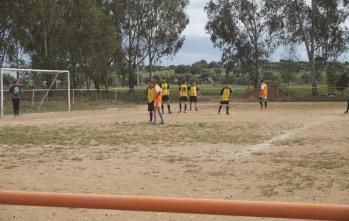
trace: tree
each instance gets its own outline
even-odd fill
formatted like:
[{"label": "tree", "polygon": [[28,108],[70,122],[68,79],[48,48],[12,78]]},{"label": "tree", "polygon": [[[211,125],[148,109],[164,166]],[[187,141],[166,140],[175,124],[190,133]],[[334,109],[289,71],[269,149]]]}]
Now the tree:
[{"label": "tree", "polygon": [[[124,70],[126,70],[128,79],[128,83],[130,91],[134,91],[134,88],[136,81],[135,73],[138,66],[142,64],[148,55],[148,44],[145,37],[146,35],[146,19],[148,14],[150,13],[147,0],[111,0],[112,8],[112,12],[113,16],[120,18],[114,20],[114,24],[119,27],[116,36],[117,41],[121,40],[122,44],[122,64],[125,65]],[[120,7],[122,8],[120,11]]]},{"label": "tree", "polygon": [[336,86],[337,81],[339,78],[341,74],[344,70],[342,65],[340,63],[336,62],[332,62],[328,64],[326,68],[326,81],[328,88],[328,92],[333,92]]},{"label": "tree", "polygon": [[341,74],[339,78],[336,82],[336,90],[341,91],[342,95],[344,94],[344,90],[348,87],[349,79],[349,73],[347,72],[345,72]]},{"label": "tree", "polygon": [[264,6],[259,4],[255,1],[245,0],[211,0],[205,7],[208,17],[208,21],[206,27],[207,32],[211,35],[211,40],[214,44],[214,46],[220,48],[222,51],[222,62],[225,64],[232,64],[227,67],[233,67],[239,65],[244,72],[249,74],[254,83],[255,88],[261,75],[260,71],[262,64],[262,60],[267,59],[269,55],[273,52],[277,44],[274,37],[276,33],[277,29],[274,28],[274,24],[270,22],[268,17],[266,17]]},{"label": "tree", "polygon": [[195,75],[201,74],[202,70],[207,68],[208,66],[208,64],[206,60],[201,60],[197,62],[196,62],[191,65],[191,73]]},{"label": "tree", "polygon": [[187,65],[178,65],[174,70],[176,74],[185,74],[190,73],[191,69],[191,67]]},{"label": "tree", "polygon": [[145,39],[147,43],[148,50],[148,54],[149,68],[150,79],[152,79],[153,73],[153,65],[159,62],[160,59],[167,56],[174,56],[182,46],[184,42],[185,38],[180,36],[184,30],[189,22],[188,18],[184,11],[184,10],[190,2],[187,0],[148,0],[147,4],[146,4],[149,10],[145,23],[146,28],[145,31]]},{"label": "tree", "polygon": [[268,15],[272,18],[272,21],[279,30],[282,30],[279,37],[283,39],[287,43],[304,44],[307,53],[312,86],[312,96],[318,95],[318,81],[317,77],[321,75],[316,71],[316,57],[322,57],[326,61],[337,58],[341,54],[347,49],[349,37],[348,27],[344,24],[347,22],[349,14],[349,8],[345,1],[341,0],[313,0],[309,1],[303,0],[284,1],[276,0],[265,0]]},{"label": "tree", "polygon": [[296,76],[295,77],[296,73],[300,71],[300,69],[297,63],[297,59],[298,59],[296,52],[295,45],[290,45],[287,55],[286,54],[285,59],[281,60],[280,61],[281,77],[283,81],[287,82],[289,88],[290,84],[290,81],[294,80]]}]

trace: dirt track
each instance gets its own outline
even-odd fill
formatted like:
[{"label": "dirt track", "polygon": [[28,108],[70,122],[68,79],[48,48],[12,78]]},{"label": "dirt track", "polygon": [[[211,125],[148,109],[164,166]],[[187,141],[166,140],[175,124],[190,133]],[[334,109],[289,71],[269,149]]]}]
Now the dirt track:
[{"label": "dirt track", "polygon": [[[343,103],[271,103],[269,111],[258,111],[258,105],[251,103],[232,104],[232,116],[216,115],[216,104],[203,104],[197,113],[165,115],[166,125],[153,127],[147,123],[148,118],[144,105],[126,109],[112,109],[101,111],[89,111],[35,114],[25,115],[19,118],[6,117],[0,120],[0,189],[12,190],[71,192],[111,194],[146,195],[232,199],[288,201],[349,204],[349,136],[347,132],[349,125],[349,115],[342,114],[344,107]],[[227,217],[108,211],[0,206],[0,220],[166,220],[255,220],[253,219]]]}]

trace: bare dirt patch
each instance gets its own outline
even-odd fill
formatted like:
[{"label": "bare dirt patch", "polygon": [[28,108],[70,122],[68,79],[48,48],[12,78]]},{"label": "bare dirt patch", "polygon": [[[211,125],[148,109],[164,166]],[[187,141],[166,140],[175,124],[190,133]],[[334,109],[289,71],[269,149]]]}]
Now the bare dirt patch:
[{"label": "bare dirt patch", "polygon": [[[349,204],[349,138],[347,131],[349,124],[349,116],[342,114],[343,103],[271,103],[269,111],[258,111],[258,104],[250,103],[232,104],[232,116],[217,115],[216,104],[201,104],[199,111],[180,114],[165,115],[166,125],[153,127],[147,123],[148,116],[144,106],[136,106],[131,108],[96,111],[84,111],[68,113],[50,113],[23,115],[19,118],[6,117],[0,120],[0,189],[12,190],[71,192],[111,194],[146,195],[230,199],[292,201]],[[114,211],[78,210],[50,208],[39,208],[8,206],[0,206],[0,220],[178,220],[255,220],[243,218],[151,213],[138,213]]]}]

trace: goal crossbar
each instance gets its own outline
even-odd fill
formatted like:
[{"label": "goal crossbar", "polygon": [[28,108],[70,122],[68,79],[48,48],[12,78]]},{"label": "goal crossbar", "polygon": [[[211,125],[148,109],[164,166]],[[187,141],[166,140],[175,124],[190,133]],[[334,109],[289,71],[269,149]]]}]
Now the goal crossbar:
[{"label": "goal crossbar", "polygon": [[[4,73],[14,72],[18,71],[23,72],[27,71],[28,72],[50,73],[55,74],[66,73],[67,75],[67,89],[65,89],[68,93],[68,111],[71,111],[71,106],[70,91],[71,93],[70,84],[70,72],[67,70],[54,70],[36,69],[32,69],[12,68],[0,68],[0,97],[1,95],[0,104],[0,117],[1,119],[4,115],[4,80],[3,82]],[[56,77],[57,78],[58,74]]]}]

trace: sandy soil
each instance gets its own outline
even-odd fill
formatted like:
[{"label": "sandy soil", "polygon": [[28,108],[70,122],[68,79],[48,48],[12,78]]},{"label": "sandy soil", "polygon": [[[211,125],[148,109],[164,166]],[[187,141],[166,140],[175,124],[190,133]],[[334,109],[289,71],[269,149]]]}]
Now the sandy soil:
[{"label": "sandy soil", "polygon": [[[132,108],[110,109],[102,111],[89,111],[34,114],[23,115],[19,118],[7,117],[0,120],[0,189],[9,190],[44,191],[110,194],[145,195],[204,198],[307,202],[349,204],[349,115],[342,114],[344,103],[271,103],[269,111],[258,111],[258,105],[251,103],[232,104],[230,116],[216,114],[216,104],[201,104],[199,111],[179,114],[165,115],[166,125],[152,126],[147,123],[148,116],[144,106],[136,106]],[[46,220],[258,220],[261,219],[182,214],[171,214],[75,209],[26,207],[20,206],[0,206],[0,221],[25,220],[31,221]]]}]

